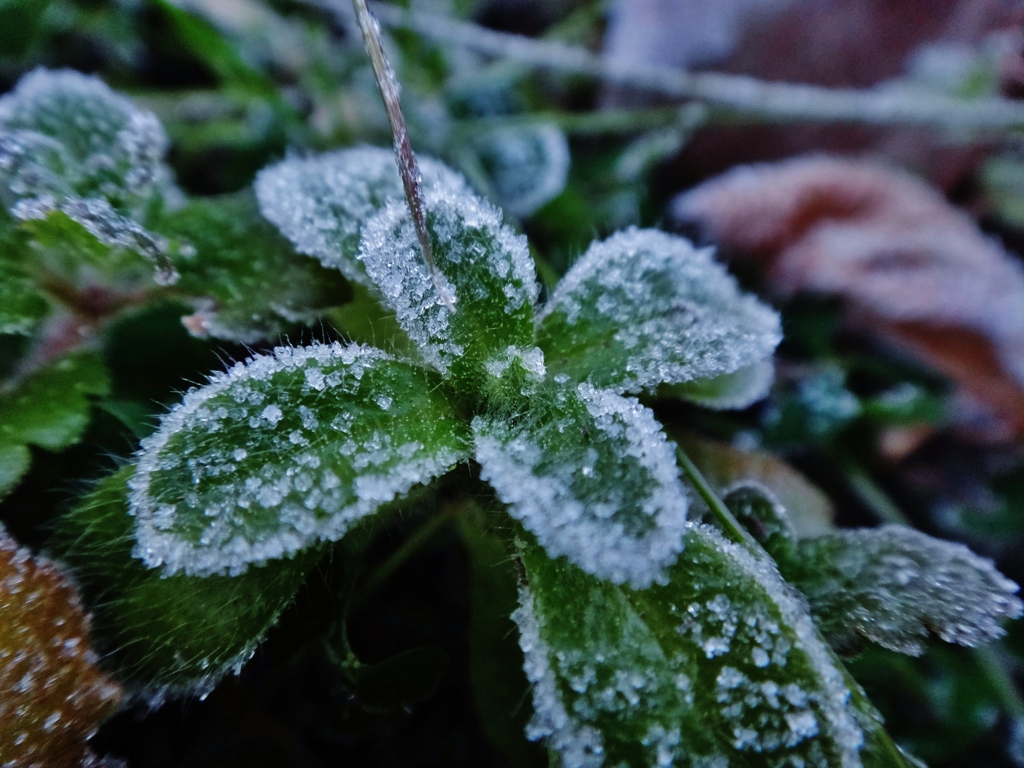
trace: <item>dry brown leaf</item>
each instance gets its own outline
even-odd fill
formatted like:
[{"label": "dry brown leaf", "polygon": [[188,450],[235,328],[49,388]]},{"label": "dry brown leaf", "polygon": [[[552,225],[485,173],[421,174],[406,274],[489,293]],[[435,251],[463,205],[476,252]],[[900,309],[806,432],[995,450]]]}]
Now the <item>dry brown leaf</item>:
[{"label": "dry brown leaf", "polygon": [[98,764],[85,743],[103,720],[115,711],[122,695],[121,688],[97,668],[97,658],[88,641],[88,621],[73,585],[56,567],[22,549],[0,527],[0,757],[5,765],[16,765],[25,768],[67,768]]},{"label": "dry brown leaf", "polygon": [[[850,322],[906,349],[944,373],[997,414],[999,425],[1017,436],[1024,436],[1024,266],[979,230],[971,219],[948,203],[937,191],[906,173],[867,162],[823,157],[812,157],[735,169],[677,198],[671,210],[677,221],[698,222],[712,239],[741,255],[762,261],[774,288],[784,293],[807,291],[840,296],[847,302]],[[987,429],[988,439],[1007,437]]]}]

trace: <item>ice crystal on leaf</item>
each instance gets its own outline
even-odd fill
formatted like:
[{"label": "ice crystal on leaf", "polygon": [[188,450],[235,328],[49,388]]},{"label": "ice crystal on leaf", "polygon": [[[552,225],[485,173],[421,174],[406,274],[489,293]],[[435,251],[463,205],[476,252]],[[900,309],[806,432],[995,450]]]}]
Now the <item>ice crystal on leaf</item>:
[{"label": "ice crystal on leaf", "polygon": [[1019,617],[1023,611],[1016,584],[1001,575],[990,561],[978,556],[960,544],[939,540],[904,526],[890,525],[875,529],[849,530],[798,541],[792,559],[779,561],[787,578],[806,595],[822,630],[838,650],[856,651],[866,640],[905,654],[920,655],[931,631],[947,642],[970,646],[982,645],[1005,634],[998,620]]},{"label": "ice crystal on leaf", "polygon": [[122,694],[120,687],[98,668],[99,659],[89,642],[89,622],[72,581],[51,563],[34,557],[15,543],[0,526],[0,765],[35,767],[88,765],[86,740],[94,734],[101,722],[115,712]]},{"label": "ice crystal on leaf", "polygon": [[[319,259],[324,266],[339,270],[350,280],[372,286],[357,258],[361,230],[366,220],[390,201],[403,198],[403,188],[393,152],[389,149],[365,146],[304,158],[291,158],[262,170],[256,178],[255,189],[263,215],[278,227],[300,252]],[[442,187],[449,190],[468,191],[468,186],[460,175],[435,160],[424,158],[419,160],[425,188]]]},{"label": "ice crystal on leaf", "polygon": [[162,566],[166,572],[242,574],[250,564],[293,555],[318,541],[338,539],[357,521],[411,489],[447,471],[467,453],[464,432],[430,372],[372,348],[336,344],[276,349],[272,355],[260,355],[212,377],[208,385],[191,391],[162,421],[158,431],[144,441],[135,473],[130,481],[132,513],[136,516],[137,555],[153,567]]},{"label": "ice crystal on leaf", "polygon": [[404,200],[392,202],[364,225],[359,257],[386,304],[396,312],[398,322],[417,345],[426,361],[443,373],[459,376],[478,376],[486,361],[509,346],[522,347],[525,355],[533,346],[533,307],[538,295],[534,266],[523,237],[504,225],[499,211],[471,193],[438,187],[426,191],[427,228],[442,284],[457,309],[451,313],[431,278],[419,245],[412,219]]},{"label": "ice crystal on leaf", "polygon": [[557,384],[535,397],[531,413],[512,426],[503,419],[476,418],[473,425],[482,477],[490,482],[512,516],[522,521],[552,555],[564,555],[585,571],[611,581],[643,588],[663,578],[664,569],[679,553],[686,524],[687,501],[671,449],[651,411],[632,399],[584,385]]},{"label": "ice crystal on leaf", "polygon": [[767,766],[860,766],[874,750],[880,724],[873,711],[849,686],[837,661],[819,636],[801,602],[769,563],[760,561],[707,526],[693,526],[685,535],[685,556],[668,569],[668,583],[637,592],[593,578],[563,560],[551,560],[541,547],[523,542],[520,551],[528,586],[522,587],[516,614],[527,675],[533,684],[534,717],[528,735],[545,738],[567,768],[608,765],[656,766],[757,764]]},{"label": "ice crystal on leaf", "polygon": [[166,259],[166,242],[140,224],[154,199],[175,200],[178,196],[163,160],[169,141],[155,115],[138,109],[97,79],[71,71],[51,71],[39,69],[21,79],[14,91],[0,99],[0,196],[17,219],[28,221],[46,220],[57,212],[79,224],[102,245],[135,253],[161,265],[156,280],[166,285],[176,278]]},{"label": "ice crystal on leaf", "polygon": [[105,199],[116,209],[126,213],[136,212],[148,202],[158,185],[169,183],[169,174],[162,161],[169,141],[154,114],[137,109],[129,100],[115,93],[99,80],[73,71],[50,71],[39,69],[22,78],[13,92],[0,99],[0,174],[10,190],[19,198],[70,192],[80,197]]},{"label": "ice crystal on leaf", "polygon": [[[552,372],[564,372],[578,380],[587,380],[596,386],[631,392],[655,388],[659,385],[712,380],[754,366],[762,366],[727,382],[725,402],[730,406],[746,405],[763,396],[770,381],[763,366],[781,339],[779,316],[752,296],[741,294],[734,279],[713,259],[710,249],[696,249],[685,239],[655,230],[629,229],[591,246],[557,287],[540,316],[538,338]],[[708,404],[715,401],[713,390],[697,395]]]}]

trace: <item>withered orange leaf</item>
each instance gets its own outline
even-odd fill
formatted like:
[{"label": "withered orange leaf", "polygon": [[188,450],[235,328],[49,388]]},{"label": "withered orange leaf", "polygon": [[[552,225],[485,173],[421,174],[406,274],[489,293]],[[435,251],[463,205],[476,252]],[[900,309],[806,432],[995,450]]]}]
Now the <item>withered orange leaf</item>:
[{"label": "withered orange leaf", "polygon": [[0,527],[0,755],[4,764],[31,768],[61,768],[95,764],[85,743],[103,720],[115,711],[122,695],[120,687],[97,668],[97,656],[89,646],[88,619],[81,606],[75,586],[54,566],[22,549]]},{"label": "withered orange leaf", "polygon": [[[911,352],[952,378],[968,393],[997,414],[1000,427],[1019,436],[1024,435],[1024,267],[933,188],[905,172],[868,162],[826,157],[806,157],[770,164],[739,167],[682,195],[672,205],[676,221],[698,222],[709,236],[741,257],[762,260],[773,288],[784,293],[807,291],[841,296],[846,302],[851,322]],[[986,436],[1003,438],[997,429]]]}]

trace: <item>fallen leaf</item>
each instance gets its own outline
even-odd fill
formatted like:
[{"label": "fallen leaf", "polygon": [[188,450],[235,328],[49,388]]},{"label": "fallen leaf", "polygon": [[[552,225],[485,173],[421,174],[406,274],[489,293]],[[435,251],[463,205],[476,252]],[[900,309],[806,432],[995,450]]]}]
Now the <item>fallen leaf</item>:
[{"label": "fallen leaf", "polygon": [[935,190],[909,174],[869,162],[810,156],[777,163],[737,168],[678,197],[671,206],[674,220],[699,224],[709,237],[742,257],[761,261],[774,288],[785,294],[806,291],[840,296],[846,301],[849,323],[905,350],[948,376],[975,400],[985,404],[998,417],[995,424],[982,425],[981,435],[990,441],[1024,435],[1024,267]]},{"label": "fallen leaf", "polygon": [[85,744],[104,719],[114,713],[122,696],[121,687],[97,668],[98,658],[88,643],[88,619],[83,610],[75,586],[54,566],[17,545],[0,527],[0,756],[5,764],[31,768],[67,768],[100,765]]}]

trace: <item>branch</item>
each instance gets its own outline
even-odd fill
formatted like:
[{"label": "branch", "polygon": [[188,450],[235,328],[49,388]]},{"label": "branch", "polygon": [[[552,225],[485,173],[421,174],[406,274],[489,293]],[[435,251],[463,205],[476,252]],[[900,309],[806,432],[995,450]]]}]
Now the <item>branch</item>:
[{"label": "branch", "polygon": [[[672,67],[629,63],[603,57],[582,48],[490,30],[477,25],[382,3],[372,3],[373,10],[383,25],[408,29],[436,41],[466,48],[491,57],[510,59],[537,68],[590,77],[610,83],[636,88],[675,98],[699,100],[726,116],[753,117],[763,121],[841,122],[874,125],[919,125],[970,133],[985,133],[1024,129],[1024,104],[1000,98],[965,100],[934,94],[875,90],[833,89],[808,85],[764,81],[749,77],[709,72],[689,72]],[[352,17],[344,0],[306,0],[346,19]]]}]

